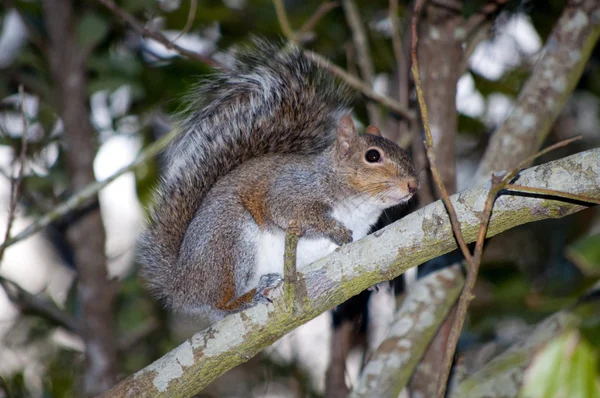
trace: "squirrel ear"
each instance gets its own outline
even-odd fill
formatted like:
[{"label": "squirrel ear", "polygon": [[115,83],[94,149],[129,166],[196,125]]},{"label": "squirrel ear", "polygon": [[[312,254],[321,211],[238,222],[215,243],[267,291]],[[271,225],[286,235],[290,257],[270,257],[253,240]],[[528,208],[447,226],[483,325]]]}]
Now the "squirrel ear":
[{"label": "squirrel ear", "polygon": [[371,125],[366,128],[366,133],[371,135],[380,136],[380,137],[382,136],[381,131],[375,126]]},{"label": "squirrel ear", "polygon": [[339,152],[341,156],[345,156],[349,151],[352,143],[356,137],[356,131],[354,123],[352,119],[349,115],[344,115],[340,120],[337,130],[337,145]]}]

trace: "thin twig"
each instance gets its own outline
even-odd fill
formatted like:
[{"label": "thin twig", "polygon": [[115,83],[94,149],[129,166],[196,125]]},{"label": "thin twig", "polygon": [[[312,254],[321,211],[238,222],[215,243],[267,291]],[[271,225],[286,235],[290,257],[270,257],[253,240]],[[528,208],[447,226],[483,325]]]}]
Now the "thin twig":
[{"label": "thin twig", "polygon": [[296,31],[295,36],[296,38],[300,38],[304,34],[314,29],[317,23],[329,12],[335,8],[339,6],[339,2],[335,1],[326,1],[320,4],[320,5],[311,17]]},{"label": "thin twig", "polygon": [[[10,201],[7,224],[4,239],[5,242],[10,239],[10,233],[14,220],[19,197],[20,195],[20,188],[26,165],[27,146],[28,124],[27,117],[24,106],[24,92],[22,84],[19,88],[20,107],[23,127],[21,149],[19,157],[19,171],[16,179],[11,179]],[[4,254],[6,247],[7,246],[3,245],[0,248],[0,264]]]},{"label": "thin twig", "polygon": [[[77,332],[77,323],[64,312],[52,304],[41,299],[23,289],[14,282],[0,276],[0,284],[9,298],[22,312],[27,313],[38,314],[51,321],[73,332]],[[4,238],[4,242],[10,239],[10,233],[15,216],[18,202],[21,193],[20,189],[23,178],[26,165],[28,126],[28,121],[24,106],[24,91],[23,86],[19,86],[20,108],[23,128],[21,150],[19,156],[19,171],[16,178],[10,178],[11,189],[8,219]],[[7,245],[2,245],[0,248],[0,264],[3,258]]]},{"label": "thin twig", "polygon": [[352,34],[352,37],[356,51],[357,58],[357,62],[361,71],[362,78],[369,84],[373,84],[374,74],[374,68],[370,50],[369,48],[367,36],[356,5],[353,0],[343,0],[342,2],[345,13],[347,22]]},{"label": "thin twig", "polygon": [[12,281],[0,276],[0,283],[8,297],[17,307],[23,314],[37,315],[49,321],[53,324],[60,326],[74,333],[79,334],[78,325],[75,319],[70,316],[64,311],[59,308],[53,303],[40,298],[35,295],[30,293]]},{"label": "thin twig", "polygon": [[140,34],[144,37],[149,37],[162,44],[168,49],[177,51],[181,55],[194,59],[210,66],[223,68],[223,65],[210,57],[188,50],[173,43],[161,33],[149,29],[140,22],[134,17],[121,8],[112,0],[96,0],[106,7]]},{"label": "thin twig", "polygon": [[282,32],[288,41],[295,43],[296,41],[295,33],[291,27],[283,2],[283,0],[273,0],[273,2],[276,12],[279,24]]},{"label": "thin twig", "polygon": [[[25,290],[14,282],[0,276],[0,284],[11,301],[19,308],[22,313],[27,313],[35,315],[39,315],[52,322],[67,329],[72,332],[78,333],[77,326],[77,322],[63,311],[51,303],[43,300]],[[17,204],[21,194],[20,188],[26,166],[28,126],[28,120],[24,106],[24,90],[22,84],[19,88],[20,108],[23,128],[21,150],[19,156],[19,171],[16,178],[9,177],[11,186],[10,199],[8,218],[4,239],[6,242],[10,237],[10,233],[15,216]],[[7,245],[2,245],[0,248],[0,264],[3,258]]]},{"label": "thin twig", "polygon": [[[461,231],[461,226],[452,203],[437,168],[433,146],[433,140],[428,121],[427,108],[423,94],[419,72],[417,53],[417,45],[418,41],[417,28],[417,22],[424,4],[425,0],[418,0],[415,5],[411,23],[412,41],[411,51],[412,59],[412,65],[411,69],[413,76],[426,137],[425,145],[431,171],[450,219],[455,238],[466,260],[469,265],[469,269],[465,286],[459,300],[458,309],[468,307],[470,300],[470,290],[468,288],[476,275],[477,265],[467,246]],[[437,397],[443,398],[445,391],[450,368],[452,363],[452,359],[456,348],[456,343],[464,322],[464,316],[457,311],[454,323],[449,335],[443,360],[442,365],[441,373],[438,380]]]},{"label": "thin twig", "polygon": [[[509,187],[512,180],[524,166],[539,157],[553,150],[569,144],[581,138],[581,135],[557,143],[529,157],[520,163],[519,167],[504,175],[492,176],[492,185],[488,194],[482,215],[473,258],[473,266],[469,267],[464,289],[460,297],[453,325],[448,338],[445,354],[442,363],[440,378],[438,382],[437,397],[444,397],[448,379],[452,364],[455,351],[466,317],[469,305],[473,297],[473,290],[476,282],[484,244],[495,201],[500,191]],[[551,195],[593,203],[600,203],[600,201],[592,198],[557,191],[511,185],[519,190]]]},{"label": "thin twig", "polygon": [[472,35],[475,30],[484,22],[492,19],[491,17],[498,13],[501,9],[509,0],[492,0],[487,3],[481,7],[479,11],[471,16],[466,22],[464,26],[466,33],[467,37]]},{"label": "thin twig", "polygon": [[475,283],[477,279],[480,261],[486,234],[494,202],[500,189],[497,181],[493,177],[492,186],[487,197],[476,242],[475,255],[471,258],[472,263],[468,269],[465,285],[459,299],[454,320],[446,344],[446,350],[443,357],[438,382],[436,397],[440,398],[444,397],[456,347],[465,321],[469,305],[474,296],[472,294]]},{"label": "thin twig", "polygon": [[[306,50],[305,52],[306,56],[331,73],[345,81],[351,87],[363,93],[368,98],[379,103],[411,121],[415,121],[415,116],[413,112],[402,106],[392,98],[375,93],[369,85],[364,83],[358,78],[350,74],[336,65],[330,62],[319,54]],[[289,28],[289,23],[285,9],[281,0],[273,0],[274,4],[278,11],[279,24],[287,24]],[[292,31],[291,37],[286,36],[291,43],[296,44],[295,38]],[[281,28],[284,33],[287,28],[282,25]],[[101,1],[108,1],[106,0],[98,0]]]},{"label": "thin twig", "polygon": [[[348,25],[352,33],[352,38],[356,51],[357,61],[361,74],[362,79],[371,87],[373,86],[375,72],[372,58],[368,43],[367,35],[363,25],[356,5],[353,0],[342,0],[342,2]],[[366,106],[369,117],[370,123],[381,127],[381,122],[376,104],[368,102]]]},{"label": "thin twig", "polygon": [[92,183],[57,206],[51,211],[45,214],[14,237],[4,241],[0,248],[0,253],[7,247],[28,237],[46,227],[51,223],[67,214],[85,203],[107,185],[123,174],[132,170],[150,160],[164,149],[179,133],[176,128],[156,142],[149,146],[142,152],[138,156],[133,162],[119,170],[105,180]]},{"label": "thin twig", "polygon": [[[521,169],[514,170],[503,178],[492,176],[492,186],[488,194],[482,216],[474,254],[471,254],[462,235],[460,224],[453,206],[443,183],[435,162],[435,155],[433,149],[433,141],[428,122],[427,111],[420,80],[417,55],[417,22],[425,0],[418,0],[415,5],[411,26],[412,34],[412,68],[421,114],[426,135],[425,145],[432,173],[447,210],[457,242],[469,266],[466,282],[458,303],[457,310],[447,343],[437,388],[437,398],[445,397],[446,386],[458,340],[465,320],[469,304],[473,297],[472,292],[476,281],[486,235],[494,203],[499,191],[505,187]],[[566,145],[574,139],[570,139],[565,143],[559,143],[536,155],[531,159],[527,159],[521,164],[526,164],[538,156],[560,146]]]},{"label": "thin twig", "polygon": [[586,202],[595,204],[600,205],[600,200],[598,199],[592,198],[585,196],[573,194],[568,193],[550,189],[531,187],[513,184],[507,184],[504,188],[507,190],[514,191],[530,193],[542,195],[554,196],[556,197],[573,200],[575,201]]},{"label": "thin twig", "polygon": [[566,146],[573,142],[583,139],[583,135],[579,135],[574,137],[560,141],[528,157],[524,160],[520,162],[516,172],[513,176],[519,171],[541,156],[542,156],[558,148]]},{"label": "thin twig", "polygon": [[[15,303],[22,311],[42,314],[46,318],[54,322],[63,326],[72,331],[76,331],[76,322],[59,309],[47,303],[26,291],[15,283],[3,277],[0,277],[0,284],[11,301]],[[20,189],[23,178],[26,165],[28,126],[28,121],[24,106],[24,90],[22,84],[19,88],[20,109],[23,127],[21,148],[19,156],[19,171],[16,178],[10,178],[10,200],[7,224],[4,238],[4,242],[10,239],[10,233],[15,217],[18,201],[21,193]],[[0,265],[3,258],[7,246],[3,244],[0,248]]]},{"label": "thin twig", "polygon": [[190,0],[190,9],[188,13],[188,17],[186,23],[186,24],[183,29],[179,32],[177,36],[170,41],[172,46],[176,40],[177,41],[180,37],[189,32],[193,24],[195,18],[197,7],[197,0]]},{"label": "thin twig", "polygon": [[399,115],[406,118],[411,121],[415,121],[415,113],[404,107],[395,100],[387,96],[378,94],[358,78],[350,74],[338,66],[330,62],[322,56],[311,51],[305,51],[306,56],[334,75],[342,79],[349,86],[359,91],[372,100],[377,102],[395,112]]},{"label": "thin twig", "polygon": [[462,235],[460,223],[456,215],[456,212],[443,183],[435,162],[435,155],[433,149],[433,140],[428,121],[427,110],[421,84],[417,55],[417,45],[418,41],[417,30],[417,22],[425,0],[418,0],[415,5],[411,24],[412,38],[412,44],[411,48],[412,62],[411,70],[414,78],[416,90],[426,137],[425,144],[432,174],[449,215],[456,240],[467,262],[472,265],[472,257],[470,252]]}]

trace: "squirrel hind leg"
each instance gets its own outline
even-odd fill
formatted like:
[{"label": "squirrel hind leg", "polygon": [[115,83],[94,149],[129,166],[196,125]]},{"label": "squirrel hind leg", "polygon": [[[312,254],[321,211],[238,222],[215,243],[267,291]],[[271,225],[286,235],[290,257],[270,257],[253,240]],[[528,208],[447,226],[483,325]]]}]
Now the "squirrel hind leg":
[{"label": "squirrel hind leg", "polygon": [[[244,227],[240,230],[233,230],[224,236],[232,237],[232,241],[228,251],[231,255],[220,259],[221,269],[221,284],[219,288],[218,300],[213,304],[216,309],[231,313],[240,311],[260,303],[271,303],[269,296],[272,290],[279,286],[284,281],[281,275],[282,267],[274,266],[263,268],[258,264],[260,257],[260,243],[256,240],[262,231],[248,212],[242,211],[235,214]],[[221,242],[228,240],[224,237]],[[284,243],[282,237],[281,247]],[[279,257],[283,258],[283,252]]]},{"label": "squirrel hind leg", "polygon": [[252,289],[236,298],[231,291],[225,291],[222,299],[215,303],[215,308],[221,311],[232,312],[239,312],[256,304],[263,303],[272,303],[272,301],[269,297],[270,292],[279,286],[283,283],[283,279],[282,275],[274,273],[266,274],[261,276],[257,287]]},{"label": "squirrel hind leg", "polygon": [[215,308],[219,310],[232,313],[241,311],[253,305],[257,289],[254,288],[240,296],[236,297],[229,295],[227,291],[226,294],[222,296],[222,299],[214,303]]}]

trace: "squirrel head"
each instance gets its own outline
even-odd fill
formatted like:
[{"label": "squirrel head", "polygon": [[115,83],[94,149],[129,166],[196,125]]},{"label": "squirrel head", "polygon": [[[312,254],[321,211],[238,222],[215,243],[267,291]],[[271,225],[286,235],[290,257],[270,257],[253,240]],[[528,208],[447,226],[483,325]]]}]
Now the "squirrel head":
[{"label": "squirrel head", "polygon": [[361,135],[357,134],[353,120],[347,115],[341,118],[337,130],[337,137],[332,149],[333,151],[334,166],[350,188],[358,194],[372,197],[384,207],[388,207],[406,202],[415,194],[419,187],[419,183],[415,169],[407,152],[394,143],[382,137],[378,127],[370,126],[366,129],[366,133]]}]

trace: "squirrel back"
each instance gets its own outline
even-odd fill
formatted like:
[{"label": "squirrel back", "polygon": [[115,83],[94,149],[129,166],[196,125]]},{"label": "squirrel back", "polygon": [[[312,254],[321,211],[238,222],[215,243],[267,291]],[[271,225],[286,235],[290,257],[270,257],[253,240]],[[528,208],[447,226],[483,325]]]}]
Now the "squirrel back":
[{"label": "squirrel back", "polygon": [[341,117],[348,112],[347,107],[350,96],[347,90],[296,48],[281,48],[259,41],[257,48],[240,51],[230,70],[217,73],[211,81],[200,84],[191,94],[183,119],[176,127],[181,132],[168,151],[168,166],[156,195],[149,225],[139,240],[139,253],[143,276],[152,291],[162,299],[160,286],[170,282],[166,279],[169,268],[177,265],[181,244],[189,225],[207,193],[216,182],[245,161],[266,155],[291,153],[312,154],[322,152],[335,141],[335,130]]}]

